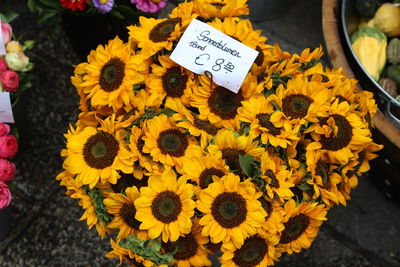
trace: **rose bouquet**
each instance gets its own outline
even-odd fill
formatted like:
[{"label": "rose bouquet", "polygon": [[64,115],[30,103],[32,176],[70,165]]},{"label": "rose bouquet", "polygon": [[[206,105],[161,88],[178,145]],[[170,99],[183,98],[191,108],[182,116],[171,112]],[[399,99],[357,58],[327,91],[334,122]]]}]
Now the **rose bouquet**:
[{"label": "rose bouquet", "polygon": [[26,41],[22,44],[13,37],[12,26],[8,23],[9,21],[3,14],[1,17],[1,26],[3,45],[5,48],[6,55],[0,56],[0,92],[10,92],[11,101],[14,105],[22,93],[27,89],[31,87],[31,81],[33,77],[29,71],[33,69],[33,64],[25,54],[24,51],[32,48],[35,42],[31,41]]},{"label": "rose bouquet", "polygon": [[11,200],[11,193],[7,183],[13,179],[15,175],[16,169],[15,164],[9,161],[15,155],[18,150],[18,144],[17,140],[14,135],[10,134],[10,126],[4,123],[0,123],[0,210],[6,207],[10,204]]},{"label": "rose bouquet", "polygon": [[[92,51],[85,62],[76,66],[74,75],[71,79],[80,97],[80,113],[76,124],[65,134],[66,148],[62,150],[64,171],[57,176],[69,196],[78,200],[84,211],[81,220],[85,220],[90,228],[95,227],[101,238],[110,235],[112,249],[106,256],[137,266],[211,266],[210,256],[217,257],[222,266],[272,266],[284,252],[291,254],[309,248],[330,208],[338,204],[345,205],[361,174],[369,170],[369,162],[381,147],[372,141],[370,129],[376,107],[372,93],[359,90],[354,79],[347,79],[340,69],[325,69],[319,61],[323,49],[306,49],[299,55],[282,51],[278,45],[267,44],[260,31],[253,29],[250,21],[240,17],[248,14],[246,0],[196,0],[178,5],[166,19],[140,18],[140,25],[128,27],[130,38],[127,44],[116,38]],[[238,93],[234,93],[216,84],[207,75],[198,75],[176,64],[170,56],[181,36],[193,18],[200,20],[259,52]]]}]

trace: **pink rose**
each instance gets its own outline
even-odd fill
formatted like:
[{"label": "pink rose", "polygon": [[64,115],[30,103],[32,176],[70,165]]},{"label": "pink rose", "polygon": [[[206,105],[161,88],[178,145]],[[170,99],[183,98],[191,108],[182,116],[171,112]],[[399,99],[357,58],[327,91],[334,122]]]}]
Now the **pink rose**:
[{"label": "pink rose", "polygon": [[2,123],[0,121],[0,137],[8,135],[10,131],[10,126],[8,124]]},{"label": "pink rose", "polygon": [[1,57],[0,60],[0,73],[1,73],[7,70],[8,68],[6,63]]},{"label": "pink rose", "polygon": [[18,150],[18,143],[16,138],[12,135],[8,135],[6,136],[0,137],[0,158],[10,158],[14,156]]},{"label": "pink rose", "polygon": [[10,204],[12,196],[11,197],[11,193],[8,187],[4,182],[0,181],[0,209],[2,209],[6,207]]},{"label": "pink rose", "polygon": [[11,25],[3,22],[1,22],[1,28],[3,41],[4,45],[11,41],[12,35],[12,29]]},{"label": "pink rose", "polygon": [[14,178],[16,171],[16,169],[15,164],[9,161],[4,159],[0,159],[0,181],[7,182]]},{"label": "pink rose", "polygon": [[6,70],[0,74],[0,81],[2,84],[5,91],[13,92],[17,92],[19,88],[19,78],[18,74],[14,71],[12,70]]}]

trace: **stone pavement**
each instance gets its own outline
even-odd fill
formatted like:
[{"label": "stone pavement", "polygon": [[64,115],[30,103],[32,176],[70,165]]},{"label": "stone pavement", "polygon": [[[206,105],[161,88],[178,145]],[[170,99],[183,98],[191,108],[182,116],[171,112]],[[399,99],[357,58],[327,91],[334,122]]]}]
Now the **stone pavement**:
[{"label": "stone pavement", "polygon": [[[107,259],[103,256],[109,249],[108,240],[101,240],[94,231],[88,231],[85,223],[79,221],[82,211],[77,205],[76,201],[66,197],[64,189],[58,186],[54,178],[61,169],[62,160],[58,154],[65,144],[63,136],[70,122],[75,122],[77,114],[78,98],[69,81],[73,70],[71,65],[79,63],[63,31],[52,36],[48,29],[35,23],[36,17],[26,11],[23,1],[15,1],[16,9],[21,12],[21,17],[15,21],[15,31],[23,39],[37,39],[37,46],[29,55],[34,63],[36,79],[33,88],[26,93],[27,134],[23,135],[29,145],[22,151],[17,159],[18,172],[12,188],[14,195],[11,207],[14,217],[13,228],[7,239],[0,243],[0,266],[113,266],[118,262]],[[346,267],[371,266],[391,267],[400,265],[400,208],[385,198],[384,194],[376,189],[367,178],[363,176],[358,187],[353,191],[352,198],[347,207],[337,207],[330,211],[328,222],[324,223],[318,236],[310,249],[296,255],[287,255],[276,265],[281,267],[340,266]],[[308,47],[316,47],[323,44],[321,24],[321,0],[296,0],[288,12],[275,19],[256,23],[256,27],[263,30],[270,43],[278,42],[284,50],[294,53]]]}]

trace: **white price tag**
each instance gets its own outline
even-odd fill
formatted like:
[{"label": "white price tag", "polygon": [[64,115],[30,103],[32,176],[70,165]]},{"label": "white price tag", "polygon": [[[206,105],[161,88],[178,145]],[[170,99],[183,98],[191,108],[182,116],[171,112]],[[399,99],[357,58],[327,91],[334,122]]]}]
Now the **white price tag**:
[{"label": "white price tag", "polygon": [[197,74],[205,74],[205,72],[210,72],[215,83],[228,89],[236,93],[238,92],[251,66],[258,55],[258,51],[256,51],[207,24],[195,19],[193,19],[181,37],[176,47],[170,57],[173,61],[187,69]]},{"label": "white price tag", "polygon": [[14,121],[11,103],[9,92],[0,92],[0,122],[14,123]]},{"label": "white price tag", "polygon": [[[3,40],[2,34],[0,31],[0,55],[6,55],[6,51],[5,46]],[[1,30],[1,25],[2,21],[0,19],[0,28]]]}]

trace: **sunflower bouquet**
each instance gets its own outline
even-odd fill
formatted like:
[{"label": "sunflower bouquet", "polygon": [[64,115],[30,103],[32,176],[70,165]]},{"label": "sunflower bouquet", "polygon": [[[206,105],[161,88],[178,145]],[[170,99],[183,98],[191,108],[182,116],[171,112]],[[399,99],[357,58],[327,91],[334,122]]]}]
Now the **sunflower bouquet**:
[{"label": "sunflower bouquet", "polygon": [[[322,48],[306,49],[299,55],[282,51],[278,45],[269,45],[259,30],[254,30],[250,21],[241,17],[248,14],[246,0],[196,0],[178,5],[166,19],[140,18],[140,25],[128,27],[130,38],[127,44],[116,38],[90,52],[85,63],[78,64],[71,80],[80,97],[79,118],[66,134],[66,148],[62,150],[64,171],[57,176],[69,196],[79,200],[79,204],[85,210],[81,220],[85,220],[90,228],[95,227],[100,237],[111,236],[111,250],[106,256],[136,266],[212,266],[211,258],[218,259],[222,266],[271,266],[285,253],[291,254],[309,248],[330,208],[338,204],[345,205],[361,174],[369,169],[369,162],[382,147],[372,142],[370,128],[376,108],[372,93],[359,90],[354,79],[347,79],[340,69],[324,69],[321,63]],[[194,18],[202,21],[259,52],[238,93],[234,93],[214,83],[208,76],[195,74],[171,61],[170,55],[185,30]]]}]

